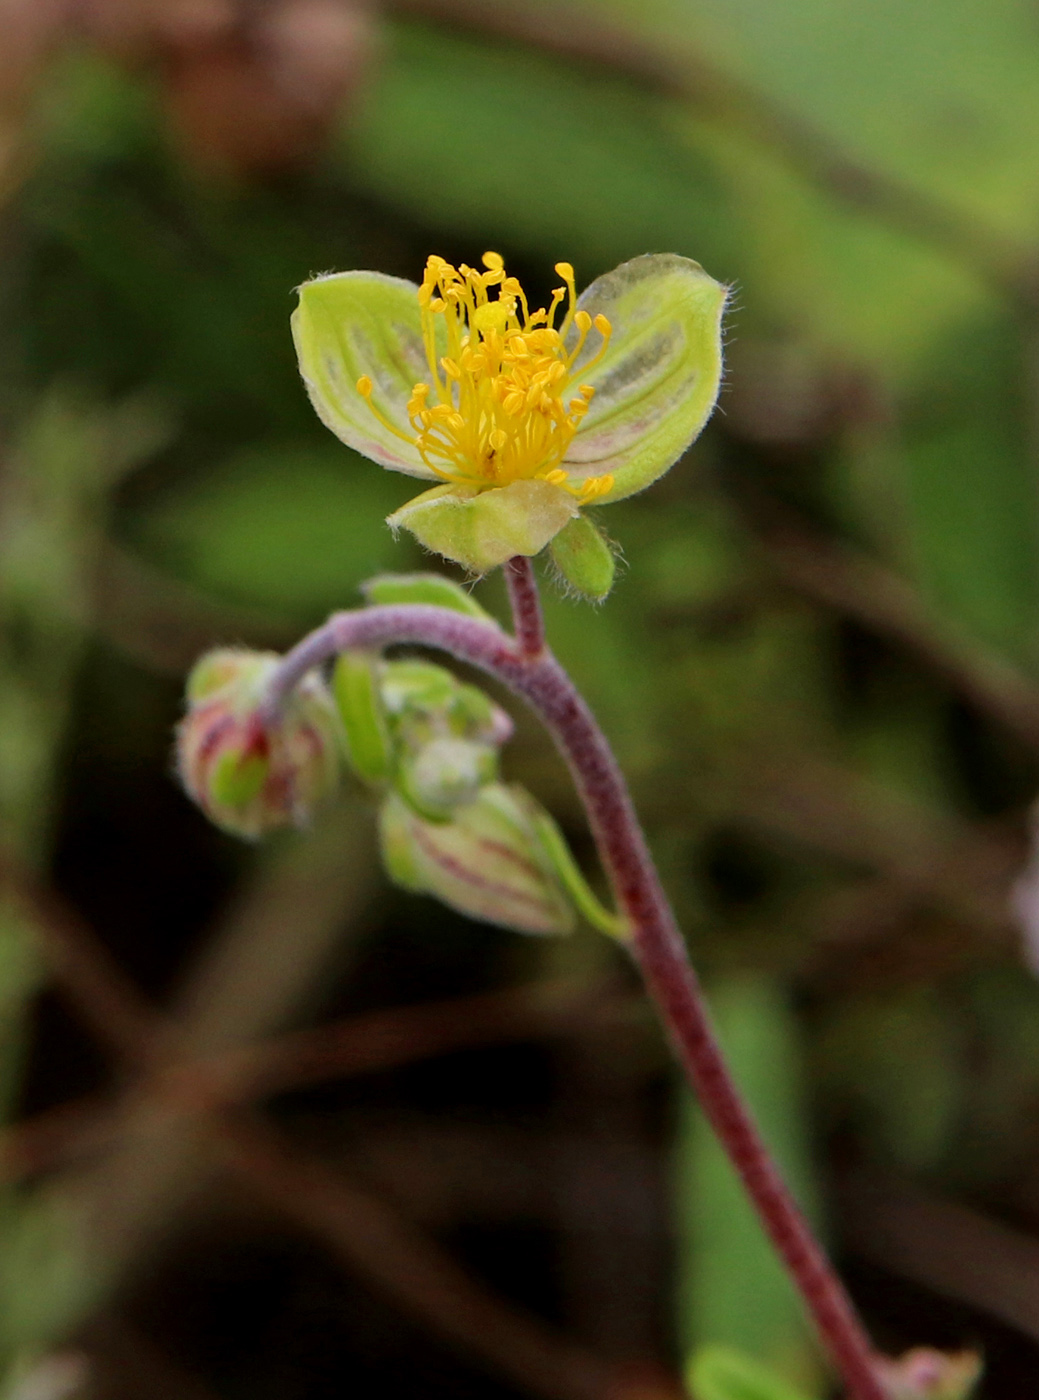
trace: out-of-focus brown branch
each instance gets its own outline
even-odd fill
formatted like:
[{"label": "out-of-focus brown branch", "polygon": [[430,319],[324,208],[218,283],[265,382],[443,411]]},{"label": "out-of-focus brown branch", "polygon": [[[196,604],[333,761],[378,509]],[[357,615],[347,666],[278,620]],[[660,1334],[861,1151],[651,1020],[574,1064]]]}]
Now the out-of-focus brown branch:
[{"label": "out-of-focus brown branch", "polygon": [[295,639],[298,630],[287,623],[283,626],[251,610],[218,603],[202,592],[151,567],[109,540],[102,549],[94,582],[94,620],[96,632],[105,641],[147,668],[165,675],[183,676],[201,653],[213,645],[233,639],[238,644],[283,649]]},{"label": "out-of-focus brown branch", "polygon": [[[474,1280],[425,1235],[381,1202],[321,1163],[297,1157],[267,1128],[197,1098],[197,1085],[185,1106],[202,1136],[216,1143],[226,1164],[265,1200],[323,1241],[439,1335],[547,1400],[613,1400],[625,1391],[623,1380],[591,1354],[554,1335],[545,1325],[509,1306]],[[143,1077],[130,1096],[131,1113],[140,1113],[142,1095],[184,1081],[181,1070],[164,1068],[165,1057],[182,1037],[170,1035],[170,1020],[151,1010],[87,931],[70,922],[57,922],[47,945],[63,984],[98,1034]],[[301,1062],[298,1041],[293,1054],[269,1055],[259,1063],[274,1076]],[[328,1062],[328,1049],[310,1041],[301,1061],[313,1069]],[[442,1016],[425,1017],[425,1045],[431,1044],[434,1030],[446,1031]],[[501,997],[484,999],[483,1014],[502,1016]],[[159,1149],[172,1121],[160,1115],[160,1138],[147,1145]],[[391,1054],[399,1059],[403,1042],[391,1033]],[[675,1394],[675,1388],[658,1387],[662,1395]],[[163,1107],[176,1111],[176,1096]],[[352,1042],[353,1053],[360,1056],[359,1041]]]},{"label": "out-of-focus brown branch", "polygon": [[99,1388],[107,1400],[211,1400],[219,1400],[215,1392],[198,1376],[188,1371],[154,1344],[148,1337],[118,1314],[108,1313],[92,1321],[83,1331],[78,1341],[90,1359],[92,1383],[90,1393]]},{"label": "out-of-focus brown branch", "polygon": [[960,634],[933,613],[910,584],[883,565],[848,546],[838,546],[786,523],[761,527],[759,536],[769,559],[785,583],[806,597],[855,619],[865,627],[905,648],[944,678],[976,708],[1005,727],[1031,748],[1039,751],[1039,689],[1004,658]]},{"label": "out-of-focus brown branch", "polygon": [[572,1030],[592,1018],[623,1014],[633,1003],[609,994],[616,989],[601,981],[595,984],[567,978],[545,981],[481,995],[354,1016],[332,1025],[294,1032],[229,1055],[212,1065],[218,1079],[228,1077],[230,1094],[237,1103],[339,1077],[385,1070],[421,1059],[479,1045],[487,1045]]},{"label": "out-of-focus brown branch", "polygon": [[[619,1376],[588,1352],[553,1334],[547,1326],[490,1294],[434,1243],[379,1200],[319,1162],[286,1150],[276,1135],[254,1123],[225,1117],[215,1129],[227,1161],[266,1201],[325,1243],[441,1336],[546,1400],[604,1400],[624,1394]],[[680,1393],[660,1386],[661,1395]]]},{"label": "out-of-focus brown branch", "polygon": [[1039,309],[1039,256],[1031,249],[911,184],[856,159],[824,131],[746,81],[720,68],[688,43],[676,42],[667,49],[607,19],[593,7],[525,0],[491,4],[483,0],[381,0],[385,11],[450,23],[533,45],[561,56],[611,70],[688,104],[710,118],[717,118],[773,150],[810,181],[835,198],[931,244],[964,263],[1015,303]]},{"label": "out-of-focus brown branch", "polygon": [[981,1309],[1039,1341],[1039,1241],[957,1202],[934,1196],[893,1178],[863,1174],[845,1181],[840,1194],[841,1226],[848,1246],[862,1257],[894,1273]]},{"label": "out-of-focus brown branch", "polygon": [[[287,1034],[206,1059],[168,1063],[148,1090],[154,1097],[172,1097],[181,1106],[209,1107],[239,1105],[274,1094],[348,1076],[385,1070],[461,1049],[557,1034],[570,1034],[592,1022],[631,1015],[635,1004],[605,981],[590,984],[566,977],[486,994],[359,1015],[329,1025]],[[90,1096],[50,1110],[0,1132],[0,1181],[11,1181],[40,1173],[110,1147],[119,1132],[119,1107],[106,1096]],[[111,1048],[121,1054],[122,1040]],[[92,938],[83,928],[83,940]],[[66,936],[72,926],[66,919]]]},{"label": "out-of-focus brown branch", "polygon": [[52,977],[100,1042],[119,1058],[138,1064],[149,1053],[156,1026],[155,1015],[105,949],[61,901],[33,881],[10,860],[0,860],[0,883],[7,893],[26,908]]}]

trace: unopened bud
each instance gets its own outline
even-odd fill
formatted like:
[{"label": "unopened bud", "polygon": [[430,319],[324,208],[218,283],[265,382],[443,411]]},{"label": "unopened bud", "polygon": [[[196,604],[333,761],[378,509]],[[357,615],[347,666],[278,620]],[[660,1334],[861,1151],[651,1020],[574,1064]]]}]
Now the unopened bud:
[{"label": "unopened bud", "polygon": [[419,815],[433,821],[444,821],[450,818],[455,809],[474,800],[482,787],[497,777],[497,752],[492,746],[454,737],[434,738],[401,758],[398,779],[398,791]]},{"label": "unopened bud", "polygon": [[264,726],[258,712],[270,677],[280,660],[275,654],[223,649],[203,657],[187,679],[188,712],[177,731],[177,767],[187,792],[216,824],[237,835],[254,838],[280,825],[304,825],[317,805],[336,788],[340,774],[338,721],[333,703],[323,682],[315,675],[307,675],[288,698],[278,718]]},{"label": "unopened bud", "polygon": [[457,809],[450,822],[432,823],[419,816],[396,794],[388,795],[379,814],[383,860],[392,879],[406,889],[432,895],[466,916],[524,932],[544,934],[570,932],[576,918],[538,835],[535,817],[542,809],[521,787],[492,783],[482,788],[474,801]]},{"label": "unopened bud", "polygon": [[879,1365],[881,1381],[889,1400],[967,1400],[974,1391],[982,1373],[982,1363],[978,1354],[971,1351],[948,1353],[920,1346],[911,1350],[899,1358],[881,1358]]}]

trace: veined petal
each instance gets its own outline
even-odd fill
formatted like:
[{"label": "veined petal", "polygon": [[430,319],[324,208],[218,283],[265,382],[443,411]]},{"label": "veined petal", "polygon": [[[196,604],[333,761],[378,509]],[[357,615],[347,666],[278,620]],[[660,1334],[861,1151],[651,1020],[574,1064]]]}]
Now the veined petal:
[{"label": "veined petal", "polygon": [[463,487],[443,486],[424,492],[387,518],[392,529],[406,528],[429,550],[452,560],[479,576],[516,555],[534,556],[580,512],[574,495],[544,480],[524,480],[477,493]]},{"label": "veined petal", "polygon": [[315,278],[299,287],[299,304],[292,317],[292,330],[301,374],[319,419],[349,446],[383,466],[421,478],[439,479],[423,462],[417,448],[382,424],[356,388],[358,378],[366,374],[373,382],[372,403],[390,423],[409,438],[415,437],[405,409],[416,383],[429,378],[429,369],[423,344],[417,286],[409,281],[373,272],[352,271]]},{"label": "veined petal", "polygon": [[[639,256],[593,282],[581,295],[577,306],[593,317],[603,313],[613,326],[613,337],[603,359],[583,373],[581,366],[594,358],[598,341],[593,331],[574,367],[576,380],[595,386],[596,394],[563,463],[572,480],[612,474],[615,484],[599,503],[618,500],[642,490],[669,469],[701,431],[716,401],[721,379],[721,318],[728,292],[695,262],[671,253]],[[575,345],[578,331],[572,326],[567,343]]]}]

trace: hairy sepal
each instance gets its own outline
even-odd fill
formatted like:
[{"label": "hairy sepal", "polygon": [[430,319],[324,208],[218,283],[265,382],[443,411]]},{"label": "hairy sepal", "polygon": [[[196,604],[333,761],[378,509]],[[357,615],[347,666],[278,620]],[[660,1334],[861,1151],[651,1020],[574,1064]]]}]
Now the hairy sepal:
[{"label": "hairy sepal", "polygon": [[392,530],[404,528],[413,534],[425,548],[459,564],[478,577],[517,555],[530,557],[540,552],[579,512],[575,498],[562,488],[542,480],[523,480],[477,493],[453,486],[440,486],[424,493],[387,518]]}]

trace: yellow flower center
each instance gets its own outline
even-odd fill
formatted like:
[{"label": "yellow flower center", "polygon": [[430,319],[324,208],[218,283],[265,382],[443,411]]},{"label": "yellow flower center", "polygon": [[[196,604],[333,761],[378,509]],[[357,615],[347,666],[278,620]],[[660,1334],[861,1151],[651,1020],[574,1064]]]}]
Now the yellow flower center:
[{"label": "yellow flower center", "polygon": [[[561,463],[595,392],[590,384],[573,385],[573,367],[593,326],[603,342],[586,370],[604,355],[612,329],[606,317],[577,310],[573,268],[564,262],[554,265],[565,286],[554,290],[549,308],[531,312],[519,280],[506,275],[501,256],[490,251],[483,256],[483,273],[463,264],[458,270],[437,256],[429,257],[419,295],[423,337],[432,383],[416,383],[406,409],[415,437],[397,430],[371,402],[372,380],[362,375],[356,386],[382,423],[417,447],[425,464],[445,482],[480,490],[538,478],[563,487],[585,505],[611,491],[614,477],[606,475],[572,483]],[[437,357],[437,317],[445,322],[447,354]],[[570,353],[563,343],[572,324],[578,333]],[[554,324],[562,302],[568,303],[560,326]]]}]

